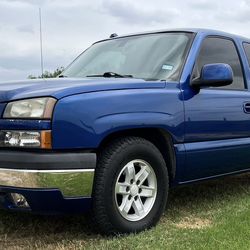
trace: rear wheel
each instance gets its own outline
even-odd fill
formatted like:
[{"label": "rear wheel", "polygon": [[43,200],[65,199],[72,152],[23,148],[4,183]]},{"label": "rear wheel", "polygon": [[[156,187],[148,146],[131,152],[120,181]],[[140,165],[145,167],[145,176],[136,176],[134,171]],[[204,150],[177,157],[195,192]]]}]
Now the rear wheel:
[{"label": "rear wheel", "polygon": [[164,159],[158,149],[150,142],[142,138],[134,137],[125,137],[117,140],[105,148],[99,157],[98,163],[95,175],[94,189],[93,194],[93,215],[98,228],[105,234],[122,233],[138,232],[151,227],[155,225],[158,221],[165,208],[168,192],[168,174]]}]

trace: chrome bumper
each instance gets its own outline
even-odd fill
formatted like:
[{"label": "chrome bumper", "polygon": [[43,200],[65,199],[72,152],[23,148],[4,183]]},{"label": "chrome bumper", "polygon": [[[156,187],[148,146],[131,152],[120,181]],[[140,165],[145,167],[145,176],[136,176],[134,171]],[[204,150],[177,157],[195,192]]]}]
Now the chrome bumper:
[{"label": "chrome bumper", "polygon": [[92,192],[93,181],[94,175],[94,169],[70,170],[25,170],[15,169],[0,169],[0,186],[16,187],[20,188],[51,189],[59,189],[62,193],[64,197],[75,197],[80,196],[87,197],[91,196]]},{"label": "chrome bumper", "polygon": [[64,197],[90,197],[92,193],[92,189],[96,162],[96,155],[93,153],[64,153],[66,152],[58,153],[42,153],[26,152],[0,151],[0,187],[9,187],[33,189],[56,189],[60,190]]}]

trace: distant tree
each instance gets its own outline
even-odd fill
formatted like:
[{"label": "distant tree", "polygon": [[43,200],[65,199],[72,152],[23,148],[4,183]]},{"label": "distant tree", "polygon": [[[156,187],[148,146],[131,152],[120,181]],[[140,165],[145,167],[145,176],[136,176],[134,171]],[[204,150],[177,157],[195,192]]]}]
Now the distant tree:
[{"label": "distant tree", "polygon": [[52,72],[46,71],[42,74],[44,75],[37,76],[29,75],[28,78],[29,79],[46,78],[54,78],[61,74],[63,72],[64,68],[65,67],[60,67],[58,68]]}]

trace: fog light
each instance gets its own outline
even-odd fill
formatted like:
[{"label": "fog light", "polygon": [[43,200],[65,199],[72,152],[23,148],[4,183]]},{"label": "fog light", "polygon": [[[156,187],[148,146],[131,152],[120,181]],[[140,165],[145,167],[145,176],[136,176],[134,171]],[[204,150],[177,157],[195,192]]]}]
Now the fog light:
[{"label": "fog light", "polygon": [[16,193],[11,193],[11,197],[15,205],[20,208],[28,208],[30,207],[27,201],[23,195]]},{"label": "fog light", "polygon": [[12,131],[6,131],[5,134],[4,143],[6,146],[15,147],[40,147],[40,133],[38,132],[32,132],[24,131],[26,132]]},{"label": "fog light", "polygon": [[3,147],[18,147],[37,148],[51,148],[51,131],[1,131],[0,134],[0,146]]}]

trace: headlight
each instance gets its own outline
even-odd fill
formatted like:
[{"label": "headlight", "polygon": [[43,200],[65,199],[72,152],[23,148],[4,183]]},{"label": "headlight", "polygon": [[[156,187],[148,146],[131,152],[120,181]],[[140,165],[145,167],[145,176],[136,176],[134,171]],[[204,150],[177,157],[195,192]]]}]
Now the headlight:
[{"label": "headlight", "polygon": [[50,97],[47,97],[43,98],[38,98],[16,101],[8,103],[5,109],[3,116],[5,118],[25,118],[46,119],[51,119],[55,103],[56,103],[56,99]]},{"label": "headlight", "polygon": [[51,149],[52,144],[51,141],[51,132],[50,130],[42,131],[15,131],[9,130],[11,131],[0,131],[0,147],[17,147],[30,148],[34,148]]}]

